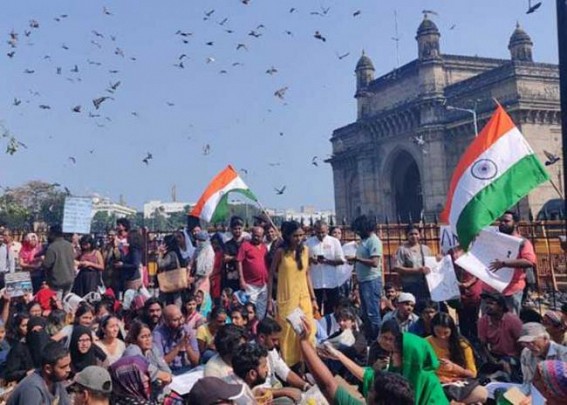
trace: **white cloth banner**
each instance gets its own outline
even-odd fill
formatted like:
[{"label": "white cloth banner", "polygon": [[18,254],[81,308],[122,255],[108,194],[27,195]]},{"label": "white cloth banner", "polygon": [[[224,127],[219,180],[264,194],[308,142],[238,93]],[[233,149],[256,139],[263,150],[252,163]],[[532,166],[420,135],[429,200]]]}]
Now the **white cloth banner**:
[{"label": "white cloth banner", "polygon": [[496,260],[500,260],[513,259],[517,258],[522,239],[514,237],[492,230],[485,229],[481,231],[473,243],[470,251],[457,259],[455,263],[496,290],[501,292],[510,284],[514,271],[512,268],[503,268],[493,272],[489,268],[490,263]]},{"label": "white cloth banner", "polygon": [[450,255],[445,255],[440,262],[434,256],[424,256],[425,266],[430,268],[431,272],[425,276],[430,291],[431,299],[435,302],[441,302],[460,297],[460,292],[452,260]]},{"label": "white cloth banner", "polygon": [[[346,262],[341,266],[337,266],[337,273],[338,285],[340,286],[342,285],[351,278],[354,266]],[[342,247],[343,253],[345,257],[352,257],[356,256],[357,245],[355,241],[346,243]]]}]

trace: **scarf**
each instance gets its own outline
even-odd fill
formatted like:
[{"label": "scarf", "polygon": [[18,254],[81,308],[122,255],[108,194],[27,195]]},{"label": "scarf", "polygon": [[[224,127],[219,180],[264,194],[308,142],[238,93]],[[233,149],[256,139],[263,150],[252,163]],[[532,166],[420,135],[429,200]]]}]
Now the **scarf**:
[{"label": "scarf", "polygon": [[113,396],[115,404],[133,404],[148,405],[152,404],[150,397],[150,380],[148,368],[150,363],[146,358],[140,355],[123,357],[111,365],[110,370],[113,388]]},{"label": "scarf", "polygon": [[[77,325],[73,327],[70,343],[71,365],[73,373],[77,373],[89,366],[97,365],[97,361],[106,359],[106,356],[100,347],[93,342],[91,329],[81,325]],[[81,337],[87,335],[91,340],[91,346],[87,353],[81,353],[78,348],[79,341]]]},{"label": "scarf", "polygon": [[543,383],[553,394],[557,398],[567,398],[567,363],[559,360],[546,360],[539,363],[538,367]]}]

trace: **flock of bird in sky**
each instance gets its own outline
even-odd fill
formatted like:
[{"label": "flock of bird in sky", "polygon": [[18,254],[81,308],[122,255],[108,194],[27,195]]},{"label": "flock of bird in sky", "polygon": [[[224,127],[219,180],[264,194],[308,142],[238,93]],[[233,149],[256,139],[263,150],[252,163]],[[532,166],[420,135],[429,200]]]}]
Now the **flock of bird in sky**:
[{"label": "flock of bird in sky", "polygon": [[[119,70],[113,67],[106,67],[110,78],[108,86],[100,89],[99,94],[94,94],[89,105],[77,104],[69,105],[69,113],[74,114],[86,114],[95,121],[97,126],[102,127],[112,119],[104,113],[105,107],[120,96],[120,87],[122,83]],[[17,58],[22,46],[30,41],[43,26],[44,22],[31,18],[27,26],[19,32],[13,29],[8,33],[6,58],[11,59]],[[119,39],[115,36],[93,29],[90,33],[90,45],[100,49],[110,45],[115,56],[136,63],[136,57],[127,53],[120,45]],[[235,32],[230,26],[228,17],[224,17],[214,9],[203,10],[202,20],[219,25],[228,36]],[[55,66],[54,74],[60,76],[73,83],[82,81],[80,74],[85,67],[75,63],[72,67]],[[8,139],[6,153],[15,154],[19,148],[28,148],[25,144],[5,130],[1,136]],[[171,34],[184,45],[194,41],[194,33],[186,30],[179,29]],[[251,41],[261,38],[267,28],[262,24],[258,25],[246,33]],[[185,69],[190,56],[184,51],[172,63],[172,68]],[[312,16],[325,18],[331,11],[331,7],[321,7],[307,11]],[[285,103],[288,86],[281,86],[272,92],[276,100]],[[543,2],[528,1],[527,15],[537,11]],[[312,35],[314,40],[326,43],[328,38],[319,30],[314,30]],[[247,52],[249,48],[245,42],[239,42],[234,44],[236,52]],[[140,159],[142,164],[149,165],[154,157],[152,152],[148,152]],[[52,19],[59,24],[73,15],[60,14]],[[271,66],[265,70],[265,74],[272,76],[278,74],[278,67]],[[29,67],[22,71],[24,75],[35,75],[38,68]],[[103,7],[101,11],[105,17],[112,18],[114,14],[108,7]],[[206,156],[211,153],[211,145],[207,142],[202,148],[202,154]],[[17,109],[22,103],[22,97],[13,97],[12,106]],[[102,68],[101,62],[88,58],[84,63]],[[40,110],[52,110],[51,104],[44,102],[37,105]],[[342,60],[349,56],[350,52],[335,52],[337,59]],[[311,160],[311,166],[319,167],[320,158],[314,155]],[[274,189],[277,195],[282,195],[286,189],[285,185]],[[363,10],[355,10],[349,18],[356,18],[362,14]],[[204,41],[204,45],[211,48],[215,46],[215,40]],[[74,165],[78,162],[76,156],[69,156],[67,161]],[[215,62],[215,56],[208,56],[204,62],[211,64]],[[413,141],[423,147],[426,142],[421,138],[417,138]],[[291,7],[287,13],[292,14],[300,12],[299,8]],[[67,52],[71,48],[63,42],[60,47]],[[29,90],[31,96],[40,96],[39,91]],[[51,55],[45,54],[42,59],[51,62]],[[270,167],[280,166],[280,162],[269,162]],[[438,14],[432,10],[423,10],[424,14]],[[252,0],[239,0],[245,7]],[[165,101],[168,107],[176,106],[173,101]],[[291,37],[295,34],[287,29],[284,34]],[[243,64],[235,60],[231,66],[236,67]],[[227,69],[221,69],[218,74],[228,74]],[[240,168],[241,173],[248,174],[247,168]],[[138,113],[132,110],[131,115],[137,117]],[[547,156],[550,162],[557,157]],[[90,149],[88,153],[93,154],[95,149]],[[283,131],[279,133],[280,137],[284,135]],[[452,25],[450,29],[454,29],[456,25]]]}]

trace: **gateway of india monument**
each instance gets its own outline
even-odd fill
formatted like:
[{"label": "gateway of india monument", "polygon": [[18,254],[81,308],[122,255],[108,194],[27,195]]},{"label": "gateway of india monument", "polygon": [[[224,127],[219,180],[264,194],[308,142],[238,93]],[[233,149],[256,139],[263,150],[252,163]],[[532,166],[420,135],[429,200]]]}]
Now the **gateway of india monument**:
[{"label": "gateway of india monument", "polygon": [[[463,152],[475,136],[475,120],[479,131],[487,122],[496,107],[494,98],[505,108],[542,162],[549,160],[544,151],[561,156],[559,74],[558,65],[534,62],[532,54],[533,43],[529,35],[517,24],[508,42],[510,60],[445,54],[441,52],[440,33],[435,23],[426,14],[416,34],[418,58],[378,78],[374,77],[375,68],[370,58],[363,53],[356,66],[356,86],[357,116],[356,121],[334,131],[332,137],[332,157],[327,161],[332,165],[337,219],[349,222],[361,213],[376,216],[379,222],[416,221],[423,217],[430,221],[442,211],[453,170]],[[548,182],[529,195],[517,207],[522,217],[527,218],[530,212],[536,216],[547,201],[559,198],[552,185]],[[562,185],[561,162],[547,167],[555,184]]]}]

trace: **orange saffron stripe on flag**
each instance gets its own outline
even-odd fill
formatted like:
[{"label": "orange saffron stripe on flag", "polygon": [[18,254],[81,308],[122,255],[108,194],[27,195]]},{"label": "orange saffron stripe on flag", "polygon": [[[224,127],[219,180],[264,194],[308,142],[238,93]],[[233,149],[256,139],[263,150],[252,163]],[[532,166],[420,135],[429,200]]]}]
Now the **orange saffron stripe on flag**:
[{"label": "orange saffron stripe on flag", "polygon": [[237,172],[234,169],[231,165],[229,165],[216,176],[212,180],[202,195],[193,209],[191,213],[192,216],[200,216],[203,207],[210,197],[228,184],[238,176]]},{"label": "orange saffron stripe on flag", "polygon": [[463,174],[474,162],[479,156],[487,150],[501,137],[516,126],[504,109],[499,105],[490,120],[477,137],[473,141],[459,161],[454,171],[451,181],[447,198],[447,204],[441,216],[443,221],[448,222],[453,198],[453,194],[457,186],[459,180]]}]

